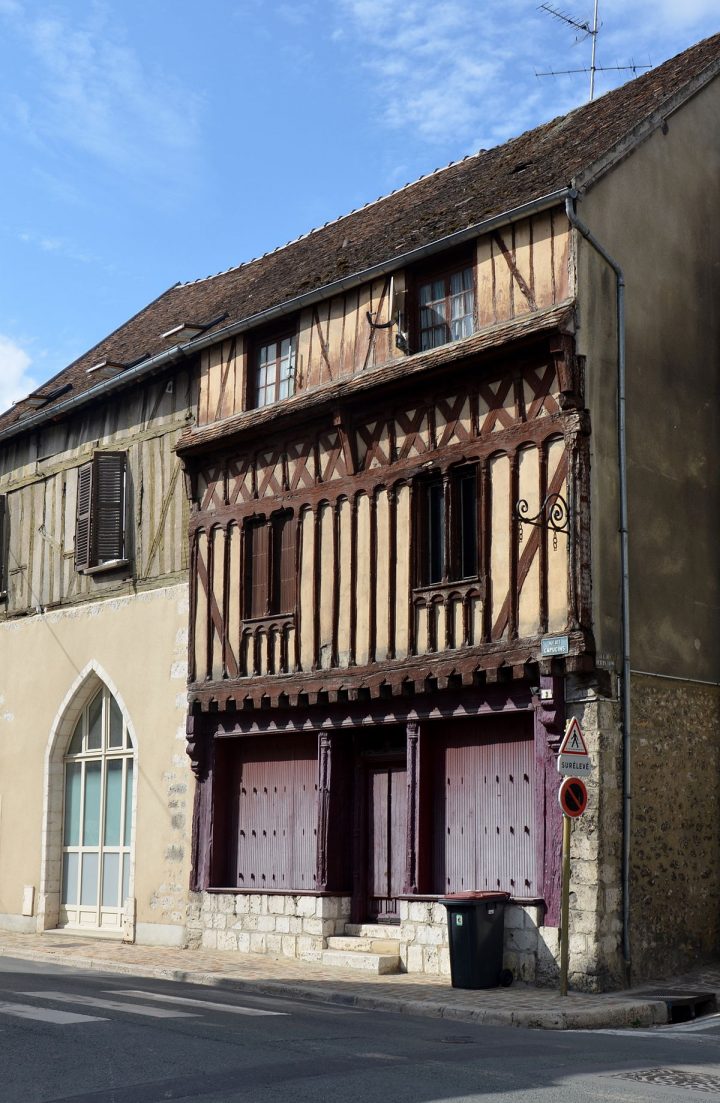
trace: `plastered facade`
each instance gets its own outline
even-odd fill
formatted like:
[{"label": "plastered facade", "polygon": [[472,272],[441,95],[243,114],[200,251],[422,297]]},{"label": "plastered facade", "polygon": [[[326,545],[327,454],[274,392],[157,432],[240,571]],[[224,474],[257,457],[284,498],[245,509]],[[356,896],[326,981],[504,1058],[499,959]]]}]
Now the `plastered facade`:
[{"label": "plastered facade", "polygon": [[[78,715],[102,681],[121,706],[133,743],[136,777],[133,807],[134,829],[134,870],[131,882],[132,913],[126,916],[126,936],[142,941],[181,944],[184,938],[189,874],[189,842],[192,814],[192,780],[185,753],[184,730],[187,659],[187,584],[181,583],[122,597],[6,621],[0,625],[0,927],[39,931],[58,924],[62,828],[63,756]],[[22,915],[24,888],[34,886],[33,915]]]}]

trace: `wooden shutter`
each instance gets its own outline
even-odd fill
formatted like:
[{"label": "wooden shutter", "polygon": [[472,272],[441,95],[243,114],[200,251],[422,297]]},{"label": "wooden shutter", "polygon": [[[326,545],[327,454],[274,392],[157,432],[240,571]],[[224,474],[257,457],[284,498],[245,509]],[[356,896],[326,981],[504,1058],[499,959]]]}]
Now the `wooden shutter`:
[{"label": "wooden shutter", "polygon": [[249,523],[246,529],[245,594],[245,616],[252,618],[265,616],[267,612],[268,592],[268,573],[269,529],[267,523],[263,520]]},{"label": "wooden shutter", "polygon": [[5,522],[6,512],[6,495],[0,495],[0,595],[6,591],[7,587],[6,579],[5,575],[6,571],[6,557],[5,553],[6,541],[6,526]]},{"label": "wooden shutter", "polygon": [[296,600],[295,530],[294,520],[291,514],[286,514],[275,520],[273,528],[273,590],[272,613],[290,613],[294,611]]},{"label": "wooden shutter", "polygon": [[123,559],[125,554],[125,488],[126,454],[122,452],[100,452],[95,454],[94,459],[92,538],[91,542],[93,565],[99,565],[110,561]]},{"label": "wooden shutter", "polygon": [[91,526],[93,474],[93,465],[92,461],[80,467],[78,474],[77,503],[75,541],[75,568],[77,572],[83,570],[91,565]]}]

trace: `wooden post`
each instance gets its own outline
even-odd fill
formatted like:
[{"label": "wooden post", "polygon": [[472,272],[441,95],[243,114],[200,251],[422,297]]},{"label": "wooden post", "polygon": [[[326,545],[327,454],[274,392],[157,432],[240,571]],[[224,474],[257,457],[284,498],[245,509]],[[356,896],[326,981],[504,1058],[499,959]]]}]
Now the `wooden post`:
[{"label": "wooden post", "polygon": [[562,880],[560,946],[560,996],[567,996],[568,990],[569,927],[569,892],[570,870],[570,848],[571,818],[563,814],[562,872]]}]

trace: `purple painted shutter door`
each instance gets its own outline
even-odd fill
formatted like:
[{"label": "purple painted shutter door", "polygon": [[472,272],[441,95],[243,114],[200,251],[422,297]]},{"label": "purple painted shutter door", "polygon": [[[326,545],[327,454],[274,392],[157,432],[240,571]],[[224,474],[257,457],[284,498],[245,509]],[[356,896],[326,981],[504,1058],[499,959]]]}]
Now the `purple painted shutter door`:
[{"label": "purple painted shutter door", "polygon": [[239,752],[243,759],[238,807],[237,883],[239,887],[259,891],[282,890],[311,890],[315,889],[317,800],[317,741],[315,736],[280,741],[272,739],[242,740]]},{"label": "purple painted shutter door", "polygon": [[91,525],[93,474],[93,463],[91,462],[80,467],[78,471],[77,500],[75,541],[75,570],[80,571],[90,566],[91,562]]},{"label": "purple painted shutter door", "polygon": [[533,786],[534,752],[531,723],[519,722],[474,725],[474,732],[460,724],[439,750],[434,810],[434,879],[436,892],[503,890],[519,897],[537,895],[538,888],[535,865],[535,823]]},{"label": "purple painted shutter door", "polygon": [[383,766],[370,768],[367,777],[368,821],[368,887],[369,907],[371,915],[384,915],[393,916],[397,914],[397,896],[403,892],[405,876],[405,844],[407,828],[407,776],[405,768]]},{"label": "purple painted shutter door", "polygon": [[390,860],[389,897],[396,897],[403,892],[405,879],[405,857],[407,829],[407,774],[405,769],[391,770],[389,780],[391,789],[390,798]]},{"label": "purple painted shutter door", "polygon": [[387,813],[388,795],[388,774],[386,769],[371,769],[368,776],[369,814],[368,818],[369,836],[368,842],[369,876],[369,894],[371,898],[387,896],[388,882],[388,818]]}]

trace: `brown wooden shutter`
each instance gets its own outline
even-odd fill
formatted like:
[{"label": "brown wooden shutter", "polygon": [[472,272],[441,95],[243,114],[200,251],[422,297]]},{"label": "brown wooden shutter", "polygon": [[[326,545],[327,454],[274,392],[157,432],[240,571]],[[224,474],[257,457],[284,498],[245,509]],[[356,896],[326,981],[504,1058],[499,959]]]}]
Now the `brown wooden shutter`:
[{"label": "brown wooden shutter", "polygon": [[92,509],[93,465],[92,461],[80,467],[78,472],[77,503],[75,541],[75,570],[80,571],[85,569],[91,565],[91,517]]},{"label": "brown wooden shutter", "polygon": [[125,556],[125,488],[126,454],[122,452],[99,452],[94,455],[94,472],[92,538],[91,542],[93,565],[98,565],[114,560],[122,560]]},{"label": "brown wooden shutter", "polygon": [[274,541],[273,552],[273,613],[289,613],[294,611],[296,600],[295,533],[294,519],[291,514],[285,514],[274,521],[273,532]]},{"label": "brown wooden shutter", "polygon": [[246,527],[245,612],[246,617],[262,617],[267,614],[268,588],[268,571],[269,529],[265,520],[250,522]]},{"label": "brown wooden shutter", "polygon": [[6,526],[5,522],[6,512],[6,495],[0,495],[0,594],[4,594],[7,588],[6,575],[6,555],[5,551],[6,541]]}]

